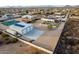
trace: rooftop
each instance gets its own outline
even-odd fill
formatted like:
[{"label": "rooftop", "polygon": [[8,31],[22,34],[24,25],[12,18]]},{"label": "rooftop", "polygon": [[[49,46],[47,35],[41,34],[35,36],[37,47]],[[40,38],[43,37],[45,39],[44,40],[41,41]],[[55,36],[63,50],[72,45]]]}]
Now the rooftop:
[{"label": "rooftop", "polygon": [[31,26],[32,26],[32,24],[28,24],[23,22],[19,22],[19,23],[14,24],[10,26],[10,28],[20,33],[21,33],[23,29],[28,27]]},{"label": "rooftop", "polygon": [[[22,26],[25,27],[32,26],[32,24],[24,23],[25,22],[21,22],[17,23],[11,26],[15,26],[20,27]],[[17,26],[16,24],[20,25],[21,26]]]}]

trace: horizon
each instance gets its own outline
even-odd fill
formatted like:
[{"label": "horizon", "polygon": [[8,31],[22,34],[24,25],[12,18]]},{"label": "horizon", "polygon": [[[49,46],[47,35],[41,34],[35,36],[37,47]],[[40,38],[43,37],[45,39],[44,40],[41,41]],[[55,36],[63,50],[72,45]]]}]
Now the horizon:
[{"label": "horizon", "polygon": [[75,0],[69,1],[71,0],[66,1],[64,0],[58,1],[60,0],[53,0],[55,1],[51,0],[41,0],[43,1],[37,0],[3,0],[1,1],[0,2],[0,7],[11,6],[28,6],[26,7],[33,6],[44,6],[42,5],[47,6],[47,5],[56,6],[63,6],[67,5],[74,6],[79,4],[78,1],[79,0]]},{"label": "horizon", "polygon": [[71,7],[75,7],[79,6],[79,5],[43,5],[31,6],[21,6],[17,5],[19,6],[0,6],[0,8],[5,7],[67,7],[65,6]]}]

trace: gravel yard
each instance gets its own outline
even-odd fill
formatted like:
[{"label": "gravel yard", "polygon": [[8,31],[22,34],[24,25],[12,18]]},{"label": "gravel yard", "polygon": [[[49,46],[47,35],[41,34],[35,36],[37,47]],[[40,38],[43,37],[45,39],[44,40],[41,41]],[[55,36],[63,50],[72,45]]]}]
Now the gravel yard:
[{"label": "gravel yard", "polygon": [[8,44],[0,46],[0,54],[15,54],[22,53],[27,53],[27,51],[25,52],[23,50],[19,51],[19,48],[25,47],[29,46],[21,42],[17,42],[17,43]]}]

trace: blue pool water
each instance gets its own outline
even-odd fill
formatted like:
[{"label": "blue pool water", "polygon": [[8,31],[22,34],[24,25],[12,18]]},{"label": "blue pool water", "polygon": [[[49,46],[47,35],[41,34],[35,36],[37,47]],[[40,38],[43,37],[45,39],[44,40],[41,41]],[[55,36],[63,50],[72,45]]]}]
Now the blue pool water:
[{"label": "blue pool water", "polygon": [[12,19],[11,20],[3,22],[2,24],[8,26],[18,23],[16,20]]},{"label": "blue pool water", "polygon": [[37,40],[43,33],[44,35],[44,31],[39,30],[37,29],[33,29],[33,30],[25,34],[24,37],[26,37],[33,40]]}]

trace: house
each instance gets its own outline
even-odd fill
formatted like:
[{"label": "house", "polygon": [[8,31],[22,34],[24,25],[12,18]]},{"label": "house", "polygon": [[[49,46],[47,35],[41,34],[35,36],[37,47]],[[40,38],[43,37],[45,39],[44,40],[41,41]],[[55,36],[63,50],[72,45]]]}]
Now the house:
[{"label": "house", "polygon": [[49,19],[45,18],[41,18],[41,20],[46,21],[50,21],[55,22],[55,18],[47,18]]},{"label": "house", "polygon": [[22,15],[12,14],[14,18],[20,18],[21,16]]},{"label": "house", "polygon": [[52,15],[48,15],[47,18],[54,18],[56,16]]},{"label": "house", "polygon": [[25,15],[21,17],[23,18],[32,19],[34,17],[30,15]]},{"label": "house", "polygon": [[14,24],[8,27],[10,28],[6,30],[8,32],[12,34],[13,33],[14,34],[16,32],[23,35],[29,32],[33,29],[33,25],[32,24],[28,24],[23,22],[19,22],[19,23]]},{"label": "house", "polygon": [[31,19],[23,18],[17,18],[16,21],[24,22],[28,23],[26,22],[31,22],[32,20]]},{"label": "house", "polygon": [[13,14],[6,14],[1,17],[9,19],[15,18],[18,18],[22,16],[14,14]]},{"label": "house", "polygon": [[9,18],[13,18],[13,16],[9,14],[5,14],[3,17],[8,19]]},{"label": "house", "polygon": [[0,22],[7,20],[8,18],[3,15],[4,16],[0,16]]},{"label": "house", "polygon": [[40,20],[41,18],[41,16],[35,15],[34,14],[32,20]]}]

